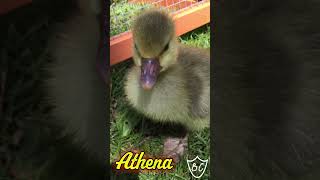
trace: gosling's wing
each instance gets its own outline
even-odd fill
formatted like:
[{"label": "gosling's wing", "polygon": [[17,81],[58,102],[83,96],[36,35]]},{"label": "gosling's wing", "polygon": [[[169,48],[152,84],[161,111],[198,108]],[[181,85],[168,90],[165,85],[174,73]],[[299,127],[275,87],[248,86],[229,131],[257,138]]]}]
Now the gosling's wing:
[{"label": "gosling's wing", "polygon": [[210,56],[208,52],[203,49],[186,47],[182,47],[179,53],[179,63],[183,66],[184,72],[184,76],[186,79],[188,92],[190,99],[190,110],[192,115],[196,118],[208,118],[210,115],[210,60]]}]

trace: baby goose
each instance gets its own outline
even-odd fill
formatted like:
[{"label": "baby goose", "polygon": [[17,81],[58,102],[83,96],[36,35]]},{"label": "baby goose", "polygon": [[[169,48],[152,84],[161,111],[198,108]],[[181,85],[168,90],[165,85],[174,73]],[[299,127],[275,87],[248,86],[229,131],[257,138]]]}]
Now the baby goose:
[{"label": "baby goose", "polygon": [[166,122],[172,122],[184,125],[190,131],[200,130],[209,126],[210,108],[210,55],[208,51],[201,49],[186,46],[178,43],[175,33],[175,29],[174,22],[167,13],[159,10],[148,10],[137,17],[134,22],[132,30],[134,43],[133,54],[133,58],[135,65],[129,70],[125,87],[125,91],[128,100],[136,109],[155,121]]}]

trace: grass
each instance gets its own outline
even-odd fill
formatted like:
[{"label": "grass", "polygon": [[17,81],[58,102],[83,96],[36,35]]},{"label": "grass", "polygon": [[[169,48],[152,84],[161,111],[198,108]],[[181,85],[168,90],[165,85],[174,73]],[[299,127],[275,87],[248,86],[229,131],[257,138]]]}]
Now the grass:
[{"label": "grass", "polygon": [[[126,61],[111,67],[111,74],[112,85],[111,96],[111,125],[110,134],[111,146],[110,162],[113,162],[119,158],[121,153],[125,152],[130,149],[138,149],[146,152],[147,154],[156,156],[161,154],[163,147],[163,142],[164,138],[163,131],[175,131],[170,127],[152,122],[137,112],[126,103],[123,87],[125,74],[129,67],[133,65],[132,61]],[[209,158],[210,150],[210,132],[208,128],[200,132],[196,132],[189,134],[188,147],[188,151],[177,166],[175,170],[172,172],[164,174],[155,174],[139,173],[138,178],[143,180],[156,179],[191,179],[187,164],[186,159],[192,159],[198,155],[200,158],[204,159]],[[206,25],[191,32],[179,37],[181,43],[203,48],[210,48],[210,27]],[[209,163],[207,169],[202,179],[209,179]]]},{"label": "grass", "polygon": [[[134,17],[140,13],[144,9],[148,9],[153,7],[153,5],[152,4],[142,3],[131,3],[126,1],[128,0],[114,0],[110,6],[110,36],[114,36],[127,31],[130,29],[132,22],[133,17]],[[164,10],[171,12],[173,10],[169,10],[165,8],[161,9]],[[156,8],[160,8],[162,7],[158,7]]]},{"label": "grass", "polygon": [[128,3],[124,1],[122,2],[113,3],[110,7],[110,36],[113,36],[129,30],[132,22],[133,17],[137,15],[142,9],[151,7],[151,5],[147,4],[138,4]]},{"label": "grass", "polygon": [[192,46],[204,48],[210,48],[210,27],[209,25],[205,25],[184,35],[181,37],[179,37],[181,43],[186,44]]}]

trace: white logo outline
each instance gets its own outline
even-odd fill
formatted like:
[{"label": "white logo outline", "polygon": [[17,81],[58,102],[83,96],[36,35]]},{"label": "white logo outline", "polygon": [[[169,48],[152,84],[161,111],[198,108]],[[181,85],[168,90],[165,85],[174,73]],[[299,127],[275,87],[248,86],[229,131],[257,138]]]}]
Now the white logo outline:
[{"label": "white logo outline", "polygon": [[[193,177],[197,178],[197,179],[202,177],[202,176],[206,170],[207,165],[208,163],[208,159],[204,160],[203,160],[197,156],[195,158],[191,160],[187,159],[187,162],[188,168]],[[191,169],[190,164],[196,160],[197,159],[201,162],[202,162],[199,167],[200,169],[200,166],[204,163],[205,163],[205,167],[204,167],[202,172],[201,174],[197,176],[193,174],[192,167]],[[194,165],[194,164],[195,163],[191,164]]]}]

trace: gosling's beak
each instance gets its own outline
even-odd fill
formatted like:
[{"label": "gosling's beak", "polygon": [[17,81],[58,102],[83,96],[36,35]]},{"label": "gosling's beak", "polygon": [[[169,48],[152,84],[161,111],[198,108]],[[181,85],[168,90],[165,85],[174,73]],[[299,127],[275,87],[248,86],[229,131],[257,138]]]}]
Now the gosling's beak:
[{"label": "gosling's beak", "polygon": [[141,74],[140,81],[143,88],[143,89],[147,90],[151,90],[155,84],[157,80],[157,77],[161,69],[160,63],[158,59],[159,58],[148,58],[142,60],[141,69]]}]

